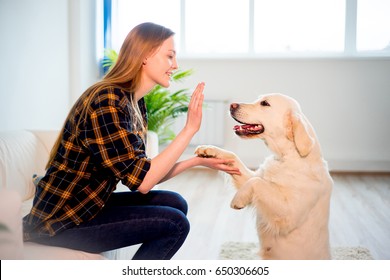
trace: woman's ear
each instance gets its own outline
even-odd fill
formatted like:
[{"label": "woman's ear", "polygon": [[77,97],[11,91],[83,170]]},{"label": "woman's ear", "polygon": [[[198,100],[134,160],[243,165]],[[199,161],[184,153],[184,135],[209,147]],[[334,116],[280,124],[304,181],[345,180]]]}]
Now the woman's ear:
[{"label": "woman's ear", "polygon": [[303,114],[296,112],[288,111],[286,118],[286,135],[289,140],[294,142],[297,150],[301,157],[305,157],[310,153],[314,146],[315,142],[315,138],[312,137],[309,132],[309,125],[306,120]]}]

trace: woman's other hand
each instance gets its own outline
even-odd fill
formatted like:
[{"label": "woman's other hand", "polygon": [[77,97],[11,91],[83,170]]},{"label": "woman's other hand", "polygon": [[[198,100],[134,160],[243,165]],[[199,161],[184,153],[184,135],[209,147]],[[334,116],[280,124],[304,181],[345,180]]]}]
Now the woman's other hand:
[{"label": "woman's other hand", "polygon": [[198,161],[199,159],[198,165],[199,165],[213,169],[219,170],[227,173],[231,175],[241,175],[241,174],[240,170],[236,167],[234,165],[234,160],[232,159],[228,159],[212,158],[207,158],[197,157]]}]

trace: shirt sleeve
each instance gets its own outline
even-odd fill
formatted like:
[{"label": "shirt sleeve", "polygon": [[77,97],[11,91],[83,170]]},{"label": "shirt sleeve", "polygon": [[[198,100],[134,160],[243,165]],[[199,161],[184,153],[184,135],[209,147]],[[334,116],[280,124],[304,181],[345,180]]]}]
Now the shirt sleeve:
[{"label": "shirt sleeve", "polygon": [[120,180],[132,190],[136,190],[142,182],[146,174],[150,168],[151,160],[146,157],[145,150],[145,143],[143,139],[143,132],[135,129],[134,121],[135,117],[134,112],[129,103],[124,102],[128,98],[108,92],[99,96],[99,100],[88,114],[89,118],[84,134],[84,143],[91,152],[94,164],[109,176],[114,176]]}]

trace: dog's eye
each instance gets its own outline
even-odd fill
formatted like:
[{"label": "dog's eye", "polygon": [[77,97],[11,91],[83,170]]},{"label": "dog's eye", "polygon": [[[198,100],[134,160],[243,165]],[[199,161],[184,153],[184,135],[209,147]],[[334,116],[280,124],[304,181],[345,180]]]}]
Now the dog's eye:
[{"label": "dog's eye", "polygon": [[260,102],[261,106],[270,106],[270,105],[267,100],[264,100]]}]

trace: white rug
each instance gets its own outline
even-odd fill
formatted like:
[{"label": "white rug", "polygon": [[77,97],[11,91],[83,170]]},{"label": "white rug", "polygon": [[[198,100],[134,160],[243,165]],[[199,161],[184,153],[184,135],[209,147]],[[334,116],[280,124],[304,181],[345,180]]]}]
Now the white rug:
[{"label": "white rug", "polygon": [[[257,255],[259,248],[259,244],[252,242],[227,242],[223,244],[222,243],[219,259],[226,260],[252,260],[259,259],[259,256]],[[372,260],[373,258],[370,253],[368,249],[361,247],[334,247],[331,252],[333,260]]]}]

